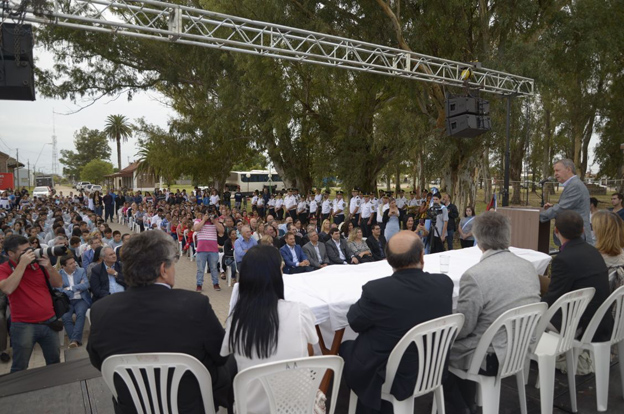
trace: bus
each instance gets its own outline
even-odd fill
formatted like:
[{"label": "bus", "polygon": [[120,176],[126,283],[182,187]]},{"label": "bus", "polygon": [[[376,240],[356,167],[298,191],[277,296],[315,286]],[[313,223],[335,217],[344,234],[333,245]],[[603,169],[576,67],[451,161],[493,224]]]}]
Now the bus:
[{"label": "bus", "polygon": [[[248,196],[252,194],[257,190],[261,193],[264,188],[269,188],[272,193],[276,191],[278,187],[283,187],[283,182],[281,177],[277,173],[264,170],[253,170],[249,171],[231,171],[225,185],[231,192],[235,192],[239,186],[241,191],[244,195]],[[271,174],[270,179],[269,174]]]}]

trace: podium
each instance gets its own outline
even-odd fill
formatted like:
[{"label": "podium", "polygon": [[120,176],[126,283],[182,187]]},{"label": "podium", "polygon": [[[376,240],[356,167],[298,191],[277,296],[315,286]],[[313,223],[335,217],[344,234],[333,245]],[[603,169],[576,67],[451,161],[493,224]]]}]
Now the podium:
[{"label": "podium", "polygon": [[539,217],[540,209],[520,208],[500,207],[495,211],[507,217],[511,220],[511,246],[521,248],[525,248],[534,250],[549,254],[550,248],[550,240],[551,230],[550,221],[546,222],[540,222]]}]

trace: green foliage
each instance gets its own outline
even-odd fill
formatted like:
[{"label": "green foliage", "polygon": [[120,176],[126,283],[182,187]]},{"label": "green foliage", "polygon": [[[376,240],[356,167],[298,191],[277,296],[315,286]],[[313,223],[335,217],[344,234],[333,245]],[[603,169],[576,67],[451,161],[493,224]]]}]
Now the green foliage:
[{"label": "green foliage", "polygon": [[113,168],[111,163],[100,159],[93,159],[82,168],[80,175],[81,180],[86,181],[93,183],[102,183],[105,175],[109,175],[113,173]]},{"label": "green foliage", "polygon": [[116,142],[118,162],[118,169],[121,170],[121,141],[127,142],[129,137],[132,135],[132,126],[128,120],[124,115],[109,115],[107,118],[104,132],[109,139]]},{"label": "green foliage", "polygon": [[102,132],[98,130],[93,130],[83,127],[74,134],[74,143],[75,151],[69,150],[61,150],[59,162],[64,165],[63,172],[64,175],[74,180],[79,180],[82,168],[94,159],[109,159],[111,154],[111,150],[108,144],[106,135]]}]

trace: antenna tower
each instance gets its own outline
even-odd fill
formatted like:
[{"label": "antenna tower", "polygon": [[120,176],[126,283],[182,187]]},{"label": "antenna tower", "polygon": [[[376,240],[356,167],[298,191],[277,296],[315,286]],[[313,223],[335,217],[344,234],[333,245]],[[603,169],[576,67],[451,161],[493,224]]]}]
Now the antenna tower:
[{"label": "antenna tower", "polygon": [[52,151],[53,155],[52,164],[52,170],[53,174],[58,175],[58,163],[57,142],[57,138],[55,130],[55,116],[54,118],[55,113],[53,109],[53,125],[52,146]]}]

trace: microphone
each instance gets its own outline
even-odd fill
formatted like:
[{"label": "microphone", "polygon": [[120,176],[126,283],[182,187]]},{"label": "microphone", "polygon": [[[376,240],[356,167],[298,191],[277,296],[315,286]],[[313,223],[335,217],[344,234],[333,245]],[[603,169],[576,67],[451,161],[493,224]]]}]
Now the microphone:
[{"label": "microphone", "polygon": [[550,182],[554,180],[554,178],[552,177],[549,177],[542,179],[539,183],[540,186],[543,186],[546,182]]}]

